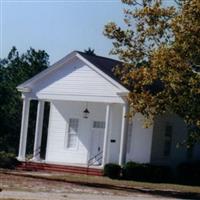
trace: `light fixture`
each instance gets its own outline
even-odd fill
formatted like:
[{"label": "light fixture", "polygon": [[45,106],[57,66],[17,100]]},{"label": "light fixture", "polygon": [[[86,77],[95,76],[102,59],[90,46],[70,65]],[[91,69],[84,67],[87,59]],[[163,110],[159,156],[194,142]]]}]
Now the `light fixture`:
[{"label": "light fixture", "polygon": [[87,107],[88,107],[86,102],[86,107],[84,111],[83,112],[83,118],[87,119],[89,117],[89,113],[90,113]]}]

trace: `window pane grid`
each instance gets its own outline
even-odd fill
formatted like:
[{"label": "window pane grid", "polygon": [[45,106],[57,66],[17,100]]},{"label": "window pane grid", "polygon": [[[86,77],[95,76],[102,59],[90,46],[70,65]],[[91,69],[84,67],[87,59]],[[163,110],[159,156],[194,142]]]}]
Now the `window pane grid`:
[{"label": "window pane grid", "polygon": [[79,122],[79,120],[74,118],[70,118],[69,120],[68,135],[67,147],[70,148],[75,148],[77,145],[77,137]]},{"label": "window pane grid", "polygon": [[105,128],[105,122],[103,121],[94,121],[93,124],[93,128]]},{"label": "window pane grid", "polygon": [[165,134],[164,149],[164,156],[169,156],[171,151],[172,136],[172,126],[171,125],[167,125],[165,128]]},{"label": "window pane grid", "polygon": [[76,135],[72,134],[69,135],[68,146],[70,148],[75,148],[76,147],[77,137]]},{"label": "window pane grid", "polygon": [[77,133],[78,131],[78,119],[70,119],[69,122],[69,133]]}]

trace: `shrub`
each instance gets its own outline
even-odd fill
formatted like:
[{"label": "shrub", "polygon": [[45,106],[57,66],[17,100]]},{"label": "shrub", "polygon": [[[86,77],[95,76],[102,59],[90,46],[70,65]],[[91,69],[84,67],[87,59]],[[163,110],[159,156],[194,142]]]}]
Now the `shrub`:
[{"label": "shrub", "polygon": [[136,180],[141,178],[141,175],[144,170],[143,167],[144,169],[144,164],[141,164],[130,161],[131,162],[127,162],[124,166],[122,170],[122,174],[124,179],[131,180]]},{"label": "shrub", "polygon": [[148,164],[142,164],[133,162],[129,162],[125,164],[122,171],[123,175],[123,178],[128,180],[132,180],[149,181],[154,181],[158,182],[166,181],[170,179],[171,179],[171,169],[167,166],[159,166]]},{"label": "shrub", "polygon": [[183,182],[187,182],[195,184],[200,184],[200,161],[194,161],[192,162],[185,162],[180,164],[177,168],[177,174],[179,181]]},{"label": "shrub", "polygon": [[104,176],[109,176],[107,177],[115,179],[120,178],[121,171],[121,167],[117,164],[111,163],[107,164],[104,166]]},{"label": "shrub", "polygon": [[0,152],[0,168],[14,169],[19,162],[17,159],[16,159],[14,154],[4,152]]},{"label": "shrub", "polygon": [[172,180],[173,176],[172,178],[172,171],[170,167],[169,166],[157,165],[149,165],[149,170],[148,175],[149,180],[157,182],[164,182]]}]

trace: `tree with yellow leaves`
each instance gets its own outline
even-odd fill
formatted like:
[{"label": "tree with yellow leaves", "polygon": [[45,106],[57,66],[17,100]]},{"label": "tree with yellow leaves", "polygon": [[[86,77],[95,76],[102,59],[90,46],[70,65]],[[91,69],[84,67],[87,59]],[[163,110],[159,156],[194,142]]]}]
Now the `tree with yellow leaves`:
[{"label": "tree with yellow leaves", "polygon": [[148,122],[153,122],[156,116],[169,112],[175,113],[184,119],[188,127],[190,135],[188,139],[188,143],[200,142],[200,50],[200,0],[178,0],[179,6],[164,6],[162,0],[121,0],[128,8],[124,10],[125,17],[124,21],[127,26],[127,30],[124,30],[112,22],[105,26],[104,34],[113,41],[113,48],[111,53],[118,56],[123,62],[123,67],[116,67],[115,71],[123,83],[131,90],[128,98],[131,108],[132,114],[139,112],[145,116]]}]

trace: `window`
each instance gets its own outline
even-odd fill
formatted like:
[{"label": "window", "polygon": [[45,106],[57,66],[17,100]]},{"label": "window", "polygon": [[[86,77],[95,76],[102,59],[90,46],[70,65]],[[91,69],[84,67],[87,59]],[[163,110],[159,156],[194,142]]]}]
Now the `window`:
[{"label": "window", "polygon": [[77,144],[77,137],[79,122],[79,120],[74,118],[70,118],[72,119],[69,119],[68,134],[68,136],[67,147],[70,148],[76,148]]},{"label": "window", "polygon": [[94,121],[93,124],[93,128],[105,128],[105,122],[103,121]]},{"label": "window", "polygon": [[163,152],[166,157],[170,155],[171,150],[172,136],[172,127],[171,125],[167,125],[165,128],[165,132],[164,147],[164,152]]},{"label": "window", "polygon": [[193,158],[194,150],[194,146],[189,147],[191,148],[187,148],[187,157],[188,159],[192,159]]},{"label": "window", "polygon": [[128,132],[127,145],[127,153],[130,153],[131,147],[132,133],[132,129],[133,123],[132,125],[132,120],[133,119],[129,120],[128,127]]}]

